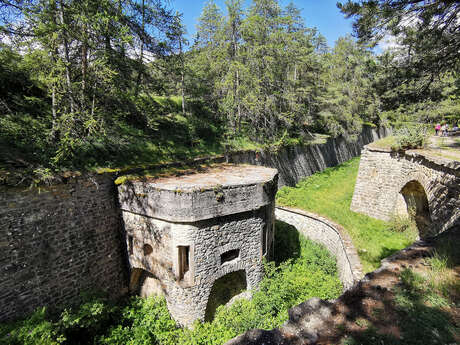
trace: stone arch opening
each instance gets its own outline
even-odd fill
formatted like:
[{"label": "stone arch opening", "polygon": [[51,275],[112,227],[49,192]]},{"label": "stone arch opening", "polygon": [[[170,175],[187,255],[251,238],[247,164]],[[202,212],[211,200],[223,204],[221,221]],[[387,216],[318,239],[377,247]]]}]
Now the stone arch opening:
[{"label": "stone arch opening", "polygon": [[214,317],[216,310],[218,306],[227,304],[232,298],[244,292],[247,288],[246,274],[244,270],[238,270],[240,271],[231,272],[216,280],[213,285],[209,296],[205,313],[205,321],[211,321]]},{"label": "stone arch opening", "polygon": [[165,288],[161,281],[151,273],[141,268],[133,268],[131,271],[129,289],[129,293],[138,295],[142,297],[147,297],[153,295],[164,295]]},{"label": "stone arch opening", "polygon": [[427,195],[424,188],[421,183],[415,180],[412,180],[405,184],[405,186],[401,189],[397,208],[400,215],[407,215],[415,220],[419,233],[420,238],[426,237],[430,232],[432,223],[428,201]]}]

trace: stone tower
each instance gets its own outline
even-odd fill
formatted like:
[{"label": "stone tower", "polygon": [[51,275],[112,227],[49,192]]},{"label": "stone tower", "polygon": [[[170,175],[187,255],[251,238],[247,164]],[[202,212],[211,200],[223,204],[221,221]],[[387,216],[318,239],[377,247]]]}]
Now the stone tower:
[{"label": "stone tower", "polygon": [[119,186],[119,197],[126,234],[126,241],[131,272],[130,288],[144,296],[162,293],[166,298],[168,308],[173,318],[181,325],[189,326],[195,321],[211,317],[217,306],[243,290],[256,288],[263,276],[263,256],[269,256],[273,248],[274,232],[274,199],[277,189],[278,175],[276,169],[254,166],[221,165],[204,171],[176,177],[131,181]]}]

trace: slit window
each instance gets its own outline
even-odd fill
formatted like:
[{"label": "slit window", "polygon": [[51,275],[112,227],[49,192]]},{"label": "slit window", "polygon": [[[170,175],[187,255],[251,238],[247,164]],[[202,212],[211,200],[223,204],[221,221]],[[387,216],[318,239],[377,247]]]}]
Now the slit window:
[{"label": "slit window", "polygon": [[128,250],[130,255],[134,254],[133,253],[133,236],[129,235],[128,236]]},{"label": "slit window", "polygon": [[265,226],[262,233],[262,255],[265,255],[267,251],[267,230]]},{"label": "slit window", "polygon": [[220,259],[221,257],[221,264],[223,264],[226,262],[228,262],[237,259],[239,256],[239,249],[234,249],[221,254]]},{"label": "slit window", "polygon": [[179,280],[182,280],[187,272],[189,271],[190,267],[190,258],[189,260],[190,252],[190,247],[188,246],[179,246],[178,249],[178,276]]}]

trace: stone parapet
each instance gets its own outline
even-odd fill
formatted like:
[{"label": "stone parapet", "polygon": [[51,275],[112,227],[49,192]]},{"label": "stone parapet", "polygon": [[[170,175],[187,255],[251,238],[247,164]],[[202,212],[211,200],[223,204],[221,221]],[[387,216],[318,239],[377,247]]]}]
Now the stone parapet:
[{"label": "stone parapet", "polygon": [[[411,150],[404,152],[394,152],[377,148],[369,144],[363,151],[350,210],[389,222],[396,215],[407,214],[408,207],[413,207],[416,212],[416,220],[426,223],[427,230],[420,234],[421,237],[434,236],[460,223],[460,162],[434,156],[421,150]],[[413,189],[415,185],[419,186],[417,191]]]},{"label": "stone parapet", "polygon": [[269,168],[245,165],[234,166],[236,165],[223,164],[204,173],[199,173],[175,177],[155,179],[150,181],[129,181],[119,187],[119,199],[121,208],[127,211],[173,222],[192,222],[251,210],[255,210],[272,203],[277,189],[277,170]]},{"label": "stone parapet", "polygon": [[363,270],[356,250],[348,234],[344,228],[337,224],[325,218],[315,214],[301,210],[284,207],[276,207],[275,213],[276,219],[284,222],[296,227],[301,234],[315,242],[324,245],[332,255],[336,257],[339,276],[345,290],[351,288],[363,275]]}]

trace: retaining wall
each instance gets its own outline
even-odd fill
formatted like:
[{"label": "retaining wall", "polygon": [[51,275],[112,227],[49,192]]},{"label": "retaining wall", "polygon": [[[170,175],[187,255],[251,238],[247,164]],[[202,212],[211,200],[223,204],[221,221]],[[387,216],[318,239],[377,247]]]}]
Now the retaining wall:
[{"label": "retaining wall", "polygon": [[256,165],[260,165],[277,169],[279,173],[278,187],[295,185],[302,179],[330,167],[336,166],[342,163],[360,155],[363,146],[381,138],[385,137],[392,132],[384,127],[374,128],[365,125],[362,131],[355,141],[347,140],[342,137],[328,139],[326,143],[306,146],[294,146],[282,148],[276,152],[270,152],[269,150],[240,152],[230,154],[226,159],[232,163],[242,163]]},{"label": "retaining wall", "polygon": [[332,255],[336,257],[339,276],[345,290],[351,288],[363,275],[362,267],[357,253],[350,238],[345,230],[339,225],[325,218],[312,213],[301,210],[283,207],[276,207],[275,214],[276,219],[284,222],[296,227],[301,234],[313,241],[324,245]]},{"label": "retaining wall", "polygon": [[89,290],[106,290],[112,298],[123,294],[127,287],[126,269],[121,238],[121,220],[120,213],[116,200],[115,186],[112,178],[104,176],[96,176],[89,178],[70,178],[67,183],[45,188],[27,190],[15,188],[1,188],[0,196],[0,321],[16,318],[31,312],[39,306],[59,307],[78,302],[82,291]]}]

